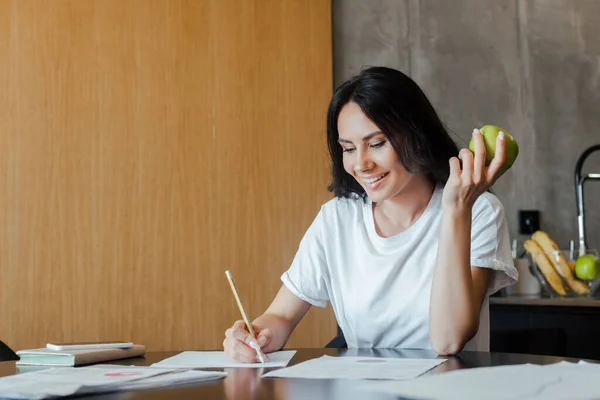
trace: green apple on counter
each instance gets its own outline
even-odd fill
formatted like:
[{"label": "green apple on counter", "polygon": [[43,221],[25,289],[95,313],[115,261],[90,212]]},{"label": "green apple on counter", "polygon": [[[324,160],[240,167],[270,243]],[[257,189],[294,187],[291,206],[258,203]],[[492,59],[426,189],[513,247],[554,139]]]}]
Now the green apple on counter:
[{"label": "green apple on counter", "polygon": [[600,267],[600,261],[598,257],[592,254],[585,254],[577,258],[575,265],[575,273],[577,278],[584,280],[593,280],[598,278]]},{"label": "green apple on counter", "polygon": [[[511,134],[506,130],[494,125],[486,125],[479,129],[483,136],[485,145],[486,157],[485,165],[488,166],[494,157],[496,146],[496,140],[499,132],[503,131],[506,144],[505,149],[505,160],[501,168],[501,172],[504,173],[511,167],[517,158],[519,152],[519,148],[517,143]],[[469,146],[469,150],[475,154],[474,139],[471,139]]]}]

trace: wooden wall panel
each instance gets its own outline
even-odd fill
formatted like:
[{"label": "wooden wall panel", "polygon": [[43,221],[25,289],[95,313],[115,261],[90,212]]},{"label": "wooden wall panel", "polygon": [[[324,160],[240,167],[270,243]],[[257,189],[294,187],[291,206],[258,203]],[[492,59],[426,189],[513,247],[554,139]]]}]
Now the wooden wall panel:
[{"label": "wooden wall panel", "polygon": [[[279,288],[281,273],[289,266],[301,238],[322,203],[327,200],[328,166],[325,137],[325,112],[331,89],[330,1],[232,0],[0,0],[0,338],[16,349],[44,345],[46,341],[127,339],[146,344],[150,350],[219,349],[225,328],[240,317],[223,272],[230,268],[248,313],[255,317],[266,308]],[[311,310],[288,344],[297,347],[322,346],[335,335],[335,320],[329,310]]]}]

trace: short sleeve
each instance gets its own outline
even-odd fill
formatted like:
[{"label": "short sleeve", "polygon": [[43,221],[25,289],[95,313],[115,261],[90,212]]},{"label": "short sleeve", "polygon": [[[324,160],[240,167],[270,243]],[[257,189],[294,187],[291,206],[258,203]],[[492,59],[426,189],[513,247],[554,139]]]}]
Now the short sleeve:
[{"label": "short sleeve", "polygon": [[329,277],[323,240],[323,208],[321,210],[311,225],[306,232],[300,243],[299,247],[290,267],[280,278],[287,288],[299,298],[315,306],[321,307],[325,307],[329,301],[328,288],[329,286],[328,281]]},{"label": "short sleeve", "polygon": [[476,202],[473,208],[471,239],[471,263],[472,267],[489,268],[494,270],[487,292],[490,295],[505,287],[514,284],[518,278],[518,273],[514,265],[510,247],[510,241],[507,223],[503,206],[495,195],[485,192]]}]

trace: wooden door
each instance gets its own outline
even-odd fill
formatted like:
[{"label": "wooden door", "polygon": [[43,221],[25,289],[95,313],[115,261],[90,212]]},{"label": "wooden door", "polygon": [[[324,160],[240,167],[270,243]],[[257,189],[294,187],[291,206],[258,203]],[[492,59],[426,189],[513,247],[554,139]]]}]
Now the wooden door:
[{"label": "wooden door", "polygon": [[[325,111],[332,92],[330,2],[281,0],[0,0],[0,338],[16,349],[44,346],[47,341],[124,339],[146,344],[149,350],[221,349],[224,329],[240,317],[223,272],[230,269],[247,312],[254,318],[268,306],[281,284],[279,277],[291,262],[301,238],[323,202],[331,196],[325,191],[329,179],[325,135]],[[322,346],[337,333],[331,310],[311,310],[288,344],[295,347]]]}]

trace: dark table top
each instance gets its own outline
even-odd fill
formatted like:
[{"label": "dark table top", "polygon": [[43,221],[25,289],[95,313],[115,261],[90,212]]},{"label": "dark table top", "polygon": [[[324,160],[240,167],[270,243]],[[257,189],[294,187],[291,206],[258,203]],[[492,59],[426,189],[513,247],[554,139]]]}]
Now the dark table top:
[{"label": "dark table top", "polygon": [[[115,399],[162,399],[166,398],[187,399],[257,399],[308,399],[312,400],[327,399],[349,399],[364,398],[365,392],[354,389],[365,381],[347,380],[260,378],[261,368],[225,368],[228,376],[223,379],[169,388],[143,390],[91,396],[94,400]],[[578,359],[547,356],[504,353],[472,352],[465,351],[455,356],[427,373],[432,374],[467,368],[509,365],[529,363],[542,365],[554,363],[565,360],[577,363]],[[426,350],[372,349],[338,349],[317,348],[313,349],[298,349],[289,366],[324,355],[337,356],[359,356],[401,358],[437,358],[434,352]],[[109,362],[108,364],[147,366],[180,352],[148,352],[146,356]],[[0,362],[0,377],[19,373],[14,361]],[[368,395],[369,400],[390,399],[386,395]],[[273,369],[266,369],[262,372],[267,372]]]}]

